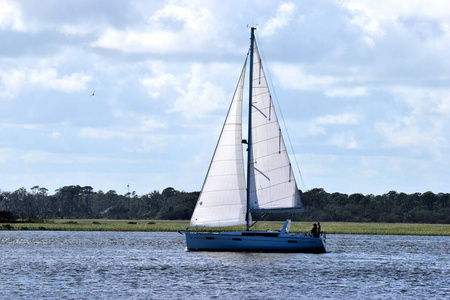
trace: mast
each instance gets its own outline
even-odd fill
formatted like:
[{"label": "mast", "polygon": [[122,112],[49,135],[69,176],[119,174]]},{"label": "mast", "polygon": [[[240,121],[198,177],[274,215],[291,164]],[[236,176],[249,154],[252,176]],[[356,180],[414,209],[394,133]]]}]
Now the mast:
[{"label": "mast", "polygon": [[249,66],[250,64],[249,73],[249,106],[248,129],[248,138],[247,161],[247,181],[246,202],[247,206],[246,219],[246,230],[248,231],[250,228],[250,224],[251,220],[250,215],[250,179],[249,181],[252,159],[252,97],[253,75],[253,60],[254,42],[255,36],[254,38],[254,33],[255,27],[251,27],[250,59]]}]

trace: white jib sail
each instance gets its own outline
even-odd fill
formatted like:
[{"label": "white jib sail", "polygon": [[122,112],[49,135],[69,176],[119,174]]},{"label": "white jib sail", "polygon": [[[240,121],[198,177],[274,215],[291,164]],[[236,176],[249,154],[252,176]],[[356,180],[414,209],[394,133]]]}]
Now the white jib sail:
[{"label": "white jib sail", "polygon": [[238,225],[244,225],[246,212],[246,188],[242,144],[242,105],[245,73],[246,63],[245,63],[226,119],[217,145],[206,177],[201,192],[191,219],[190,226],[209,227],[220,227]]},{"label": "white jib sail", "polygon": [[253,65],[252,98],[252,155],[249,180],[250,180],[250,208],[254,210],[265,209],[301,208],[302,204],[287,151],[285,145],[264,72],[257,46],[255,40],[254,47]]}]

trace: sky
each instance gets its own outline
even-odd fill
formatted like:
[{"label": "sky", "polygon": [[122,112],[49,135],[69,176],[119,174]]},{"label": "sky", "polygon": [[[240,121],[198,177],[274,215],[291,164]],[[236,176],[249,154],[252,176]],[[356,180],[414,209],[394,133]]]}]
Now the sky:
[{"label": "sky", "polygon": [[446,0],[378,1],[265,1],[261,0],[201,1],[116,1],[112,0],[24,1],[0,0],[0,190],[12,192],[20,188],[46,187],[52,195],[58,188],[68,185],[92,186],[96,191],[136,192],[138,196],[169,187],[185,192],[200,191],[249,47],[250,26],[256,26],[256,38],[277,100],[292,144],[291,160],[300,170],[296,172],[299,189],[323,188],[328,192],[382,194],[392,191],[410,193],[421,192],[450,192],[450,15]]}]

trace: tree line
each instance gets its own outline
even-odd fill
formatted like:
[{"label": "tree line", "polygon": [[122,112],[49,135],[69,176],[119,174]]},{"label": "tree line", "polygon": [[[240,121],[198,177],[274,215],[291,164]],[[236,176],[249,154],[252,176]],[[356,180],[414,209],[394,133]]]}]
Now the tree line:
[{"label": "tree line", "polygon": [[[34,221],[44,219],[67,218],[150,219],[173,220],[185,220],[190,219],[200,192],[189,192],[179,191],[169,187],[160,192],[156,190],[139,197],[135,192],[120,195],[114,190],[104,192],[100,190],[96,191],[90,186],[71,185],[58,188],[52,196],[45,187],[34,186],[29,190],[21,188],[13,192],[0,191],[0,222],[19,220]],[[373,195],[334,193],[329,193],[322,189],[316,188],[301,193],[303,204],[308,208],[308,212],[292,215],[271,215],[265,220],[282,220],[289,217],[297,221],[318,221],[375,222],[415,223],[435,223],[450,224],[450,218],[449,193],[441,193],[435,194],[431,192],[408,194],[391,191],[382,195]],[[263,216],[253,216],[254,220]]]}]

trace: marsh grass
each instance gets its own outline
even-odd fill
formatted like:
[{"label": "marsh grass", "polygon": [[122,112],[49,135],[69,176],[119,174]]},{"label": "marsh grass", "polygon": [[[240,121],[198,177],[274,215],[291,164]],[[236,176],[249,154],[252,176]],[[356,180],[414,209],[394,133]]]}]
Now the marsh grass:
[{"label": "marsh grass", "polygon": [[[450,236],[450,224],[422,224],[400,223],[360,223],[338,222],[326,222],[322,224],[322,230],[332,234],[360,234],[383,235],[423,235],[446,236]],[[309,225],[306,228],[310,230],[312,227],[312,223],[305,223],[295,223],[291,228],[291,231],[303,232],[305,229],[305,224]]]},{"label": "marsh grass", "polygon": [[[5,224],[0,226],[0,230],[45,230],[68,231],[114,231],[175,232],[186,229],[190,221],[150,220],[121,220],[99,219],[55,219],[40,223],[23,223]],[[322,230],[330,234],[371,234],[394,235],[421,235],[450,236],[450,224],[420,224],[398,223],[358,223],[336,222],[322,222]],[[284,222],[258,222],[251,230],[280,230]],[[290,232],[303,233],[307,233],[311,230],[313,222],[292,222],[291,228]],[[201,228],[201,231],[211,231],[244,230],[244,227],[230,227],[226,228]]]},{"label": "marsh grass", "polygon": [[[42,223],[17,223],[5,225],[8,230],[24,230],[23,228],[30,230],[42,230],[65,231],[148,231],[175,232],[182,229],[185,229],[189,223],[189,221],[175,221],[155,220],[157,221],[149,220],[122,220],[100,219],[51,219],[53,220],[48,220]],[[0,229],[7,229],[0,226]]]}]

